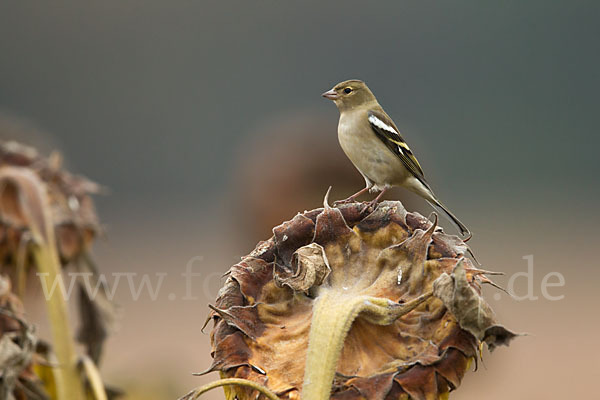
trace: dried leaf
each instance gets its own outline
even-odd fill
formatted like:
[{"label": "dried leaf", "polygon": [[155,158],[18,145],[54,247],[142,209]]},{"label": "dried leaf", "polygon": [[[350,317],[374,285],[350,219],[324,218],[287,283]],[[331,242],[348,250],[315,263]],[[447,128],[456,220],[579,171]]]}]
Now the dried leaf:
[{"label": "dried leaf", "polygon": [[107,338],[115,319],[113,304],[100,292],[91,300],[87,288],[79,283],[78,291],[79,295],[79,300],[78,305],[80,320],[80,326],[77,333],[77,340],[81,343],[85,345],[88,356],[98,365],[100,361],[104,342]]},{"label": "dried leaf", "polygon": [[331,270],[325,253],[323,247],[316,243],[312,243],[296,250],[292,256],[292,271],[288,273],[287,271],[273,274],[275,281],[281,286],[286,285],[296,291],[307,293],[312,287],[321,285],[328,275]]},{"label": "dried leaf", "polygon": [[15,225],[28,228],[32,233],[34,240],[39,243],[46,243],[48,240],[48,224],[51,221],[48,212],[48,202],[43,184],[36,174],[28,169],[6,166],[0,167],[0,215]]},{"label": "dried leaf", "polygon": [[456,265],[456,267],[451,275],[444,273],[434,282],[434,295],[442,300],[444,304],[452,313],[458,321],[461,328],[471,333],[478,339],[487,343],[491,351],[499,345],[506,345],[517,335],[497,323],[495,318],[495,314],[489,305],[468,281],[463,259]]},{"label": "dried leaf", "polygon": [[90,258],[86,254],[85,263],[78,263],[78,272],[89,274],[84,279],[83,275],[78,275],[78,286],[79,300],[78,305],[80,320],[80,326],[77,333],[77,340],[81,343],[85,345],[87,354],[93,361],[97,365],[99,365],[102,353],[103,346],[108,336],[114,329],[117,318],[117,309],[114,303],[110,301],[106,292],[107,288],[100,280],[98,273]]},{"label": "dried leaf", "polygon": [[[18,325],[18,329],[10,331],[5,330],[7,324],[3,321],[4,328],[0,333],[0,398],[5,399],[12,398],[18,386],[20,379],[30,365],[36,340],[33,334],[33,328],[28,325],[11,310],[6,308],[0,308],[0,318],[15,321]],[[6,295],[10,297],[10,293]]]}]

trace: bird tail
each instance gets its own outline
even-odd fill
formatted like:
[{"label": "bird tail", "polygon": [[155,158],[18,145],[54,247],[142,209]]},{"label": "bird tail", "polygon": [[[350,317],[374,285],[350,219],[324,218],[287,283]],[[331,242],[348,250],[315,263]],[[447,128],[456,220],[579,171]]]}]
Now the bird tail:
[{"label": "bird tail", "polygon": [[448,217],[448,218],[458,229],[462,235],[466,236],[470,236],[471,234],[468,228],[455,216],[438,200],[435,198],[431,200],[427,200],[432,207]]}]

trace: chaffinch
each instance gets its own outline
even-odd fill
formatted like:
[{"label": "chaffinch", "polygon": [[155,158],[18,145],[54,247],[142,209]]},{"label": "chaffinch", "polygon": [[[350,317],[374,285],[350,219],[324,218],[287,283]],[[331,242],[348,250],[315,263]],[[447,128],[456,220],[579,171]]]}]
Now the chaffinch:
[{"label": "chaffinch", "polygon": [[425,179],[423,171],[419,163],[392,120],[386,113],[365,83],[359,80],[347,80],[336,85],[330,90],[321,95],[333,101],[339,110],[338,139],[344,152],[365,179],[366,187],[341,202],[350,202],[367,191],[373,192],[380,191],[379,195],[372,201],[372,205],[376,205],[386,191],[393,186],[401,186],[415,193],[429,202],[431,206],[447,215],[463,235],[470,235],[468,228],[455,217],[437,198]]}]

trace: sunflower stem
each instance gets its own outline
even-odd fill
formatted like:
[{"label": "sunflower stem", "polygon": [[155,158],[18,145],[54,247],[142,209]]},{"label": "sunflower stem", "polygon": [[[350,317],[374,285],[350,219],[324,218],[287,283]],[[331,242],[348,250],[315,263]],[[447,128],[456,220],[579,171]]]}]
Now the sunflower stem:
[{"label": "sunflower stem", "polygon": [[50,202],[44,185],[34,173],[24,173],[18,170],[13,171],[4,169],[4,176],[9,176],[17,185],[24,214],[27,218],[32,237],[31,244],[33,256],[44,291],[52,336],[52,345],[58,364],[54,371],[57,400],[85,400],[85,395],[83,385],[77,366],[77,355],[73,338],[71,333],[65,296],[62,290],[46,290],[58,286],[64,288],[61,273],[61,265],[59,260],[57,244],[54,229],[54,223],[51,213]]},{"label": "sunflower stem", "polygon": [[326,400],[330,398],[332,385],[344,342],[354,320],[361,314],[368,322],[380,325],[390,325],[397,319],[414,309],[432,296],[432,291],[428,292],[404,304],[395,303],[387,299],[361,295],[353,295],[329,289],[322,289],[314,305],[310,331],[304,379],[301,398],[305,400]]},{"label": "sunflower stem", "polygon": [[345,339],[354,319],[358,316],[360,309],[357,303],[363,301],[357,297],[341,296],[334,291],[326,290],[320,294],[314,306],[309,337],[309,342],[305,367],[305,372],[301,399],[306,400],[325,400],[330,398],[331,388],[337,365]]},{"label": "sunflower stem", "polygon": [[280,400],[278,396],[267,388],[255,382],[246,379],[236,378],[225,378],[210,383],[194,390],[183,397],[179,400],[194,400],[199,398],[203,394],[217,387],[233,385],[249,387],[258,391],[265,396],[270,400]]},{"label": "sunflower stem", "polygon": [[[84,394],[82,385],[77,368],[77,358],[74,343],[71,335],[66,303],[61,291],[57,290],[47,296],[47,307],[49,320],[51,325],[53,349],[58,361],[58,365],[55,373],[56,379],[57,399],[62,400],[84,400]],[[34,245],[34,255],[40,276],[44,281],[44,287],[49,288],[57,280],[61,279],[59,263],[53,236],[52,240],[42,244]]]}]

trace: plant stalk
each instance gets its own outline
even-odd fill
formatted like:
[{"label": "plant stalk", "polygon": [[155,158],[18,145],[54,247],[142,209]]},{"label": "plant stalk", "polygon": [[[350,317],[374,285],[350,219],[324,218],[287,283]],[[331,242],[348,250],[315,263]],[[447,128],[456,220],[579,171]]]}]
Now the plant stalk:
[{"label": "plant stalk", "polygon": [[345,340],[354,320],[360,315],[371,323],[379,325],[390,325],[399,318],[414,309],[432,296],[432,291],[428,292],[404,304],[393,303],[390,299],[344,293],[328,289],[322,289],[314,305],[310,331],[301,398],[305,400],[329,400],[331,393],[331,389],[338,363]]},{"label": "plant stalk", "polygon": [[330,398],[331,388],[343,344],[352,323],[360,311],[358,303],[364,301],[358,296],[342,296],[333,290],[322,290],[314,306],[309,337],[309,342],[305,367],[305,374],[301,397],[304,400],[325,400]]},{"label": "plant stalk", "polygon": [[263,386],[255,382],[246,379],[236,378],[225,378],[208,384],[194,390],[179,400],[196,400],[203,394],[215,388],[223,386],[245,386],[254,389],[258,391],[270,400],[280,400],[278,396],[270,390]]},{"label": "plant stalk", "polygon": [[[58,363],[55,375],[57,396],[58,400],[81,400],[85,398],[81,380],[77,367],[77,357],[71,333],[66,303],[61,290],[55,290],[46,299],[49,320],[51,325],[53,352],[55,353]],[[35,244],[33,251],[40,278],[46,281],[42,284],[49,289],[57,279],[62,279],[60,272],[60,266],[53,234],[46,243]]]}]

